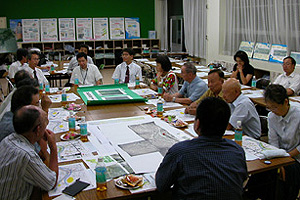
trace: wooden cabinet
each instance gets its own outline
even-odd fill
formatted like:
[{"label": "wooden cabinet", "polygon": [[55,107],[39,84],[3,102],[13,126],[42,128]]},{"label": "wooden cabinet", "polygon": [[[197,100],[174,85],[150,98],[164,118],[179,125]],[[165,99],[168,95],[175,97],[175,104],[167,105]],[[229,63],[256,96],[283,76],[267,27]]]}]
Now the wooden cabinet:
[{"label": "wooden cabinet", "polygon": [[135,57],[148,57],[154,53],[159,52],[160,48],[160,43],[159,39],[144,39],[143,38],[139,39],[110,40],[92,41],[72,41],[50,42],[25,42],[19,43],[19,47],[29,49],[36,48],[40,49],[43,54],[50,60],[57,61],[63,61],[68,60],[77,53],[81,44],[86,44],[90,47],[89,54],[94,60],[94,62],[98,67],[102,64],[109,67],[113,67],[117,65],[122,62],[121,56],[121,52],[123,48],[132,48],[135,53]]}]

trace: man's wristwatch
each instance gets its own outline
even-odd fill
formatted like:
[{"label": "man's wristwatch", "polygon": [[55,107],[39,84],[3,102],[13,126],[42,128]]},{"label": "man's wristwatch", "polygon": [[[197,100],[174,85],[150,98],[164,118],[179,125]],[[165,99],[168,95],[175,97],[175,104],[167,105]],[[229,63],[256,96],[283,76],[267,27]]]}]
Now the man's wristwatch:
[{"label": "man's wristwatch", "polygon": [[172,100],[172,102],[175,102],[176,98],[177,97],[173,97]]}]

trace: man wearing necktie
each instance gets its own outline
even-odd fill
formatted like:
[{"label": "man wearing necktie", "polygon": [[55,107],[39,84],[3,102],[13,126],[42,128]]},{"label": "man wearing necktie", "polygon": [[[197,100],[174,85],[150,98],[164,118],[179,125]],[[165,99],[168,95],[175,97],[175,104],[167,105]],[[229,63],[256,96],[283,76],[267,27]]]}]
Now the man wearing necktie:
[{"label": "man wearing necktie", "polygon": [[41,70],[42,69],[37,68],[40,59],[39,58],[39,53],[36,51],[30,51],[28,55],[28,64],[24,64],[24,70],[28,71],[31,76],[36,79],[40,83],[38,84],[43,84],[44,86],[50,83],[48,81],[46,78]]},{"label": "man wearing necktie", "polygon": [[127,48],[122,50],[122,56],[123,62],[117,66],[113,74],[112,79],[116,80],[115,81],[115,83],[117,79],[119,83],[134,83],[136,79],[136,77],[139,77],[140,81],[142,81],[142,74],[141,67],[138,65],[132,62],[133,60],[134,53],[132,49]]}]

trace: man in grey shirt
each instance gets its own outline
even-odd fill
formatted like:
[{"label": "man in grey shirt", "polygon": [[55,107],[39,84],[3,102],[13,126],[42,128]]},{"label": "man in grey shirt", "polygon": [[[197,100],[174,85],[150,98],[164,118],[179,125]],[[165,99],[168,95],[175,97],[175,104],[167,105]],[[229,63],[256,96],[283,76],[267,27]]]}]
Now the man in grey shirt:
[{"label": "man in grey shirt", "polygon": [[237,121],[241,121],[243,130],[243,133],[249,136],[257,139],[260,138],[261,132],[261,125],[260,121],[259,116],[253,103],[248,97],[244,96],[241,92],[241,88],[240,84],[238,80],[234,78],[231,78],[224,82],[224,83],[222,87],[223,97],[227,103],[229,103],[231,110],[231,115],[227,129],[230,130],[236,128],[237,124]]},{"label": "man in grey shirt", "polygon": [[195,101],[201,96],[208,90],[208,88],[206,84],[203,80],[196,76],[197,69],[196,68],[192,63],[188,62],[181,67],[181,77],[183,78],[184,82],[184,83],[182,87],[179,92],[172,95],[166,92],[163,96],[164,100],[168,102],[172,101],[178,103],[186,104],[190,104]]}]

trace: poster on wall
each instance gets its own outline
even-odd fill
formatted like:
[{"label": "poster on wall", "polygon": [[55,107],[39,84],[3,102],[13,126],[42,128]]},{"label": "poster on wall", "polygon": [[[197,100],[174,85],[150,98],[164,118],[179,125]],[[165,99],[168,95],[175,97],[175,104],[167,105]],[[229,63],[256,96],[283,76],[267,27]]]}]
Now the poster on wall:
[{"label": "poster on wall", "polygon": [[41,41],[58,41],[57,21],[57,19],[55,18],[50,18],[48,19],[40,19],[41,23]]},{"label": "poster on wall", "polygon": [[253,57],[255,59],[267,61],[269,60],[270,46],[270,44],[268,43],[263,43],[257,42],[255,46]]},{"label": "poster on wall", "polygon": [[76,24],[77,40],[91,40],[93,39],[92,28],[92,18],[76,18]]},{"label": "poster on wall", "polygon": [[140,38],[140,27],[139,18],[125,18],[125,25],[126,35],[126,39],[131,39]]},{"label": "poster on wall", "polygon": [[109,36],[108,31],[109,33],[108,26],[108,18],[93,18],[93,27],[94,39],[97,40],[108,40],[109,38]]},{"label": "poster on wall", "polygon": [[62,41],[71,41],[75,40],[75,19],[73,18],[59,18],[59,40]]},{"label": "poster on wall", "polygon": [[296,52],[292,51],[291,52],[290,56],[294,58],[296,62],[296,66],[299,67],[300,65],[300,52]]},{"label": "poster on wall", "polygon": [[246,41],[242,41],[240,45],[239,50],[241,50],[245,52],[248,56],[250,58],[252,58],[254,49],[254,44],[255,44],[254,42]]},{"label": "poster on wall", "polygon": [[21,42],[23,41],[22,36],[22,19],[10,19],[10,29],[12,30],[16,37],[17,42]]},{"label": "poster on wall", "polygon": [[272,44],[271,50],[270,53],[269,61],[272,62],[283,63],[283,59],[287,56],[287,45],[279,44]]},{"label": "poster on wall", "polygon": [[23,41],[26,42],[39,42],[40,40],[40,34],[39,19],[22,19],[22,29]]},{"label": "poster on wall", "polygon": [[124,18],[112,18],[108,19],[110,20],[110,39],[125,39],[124,21]]}]

